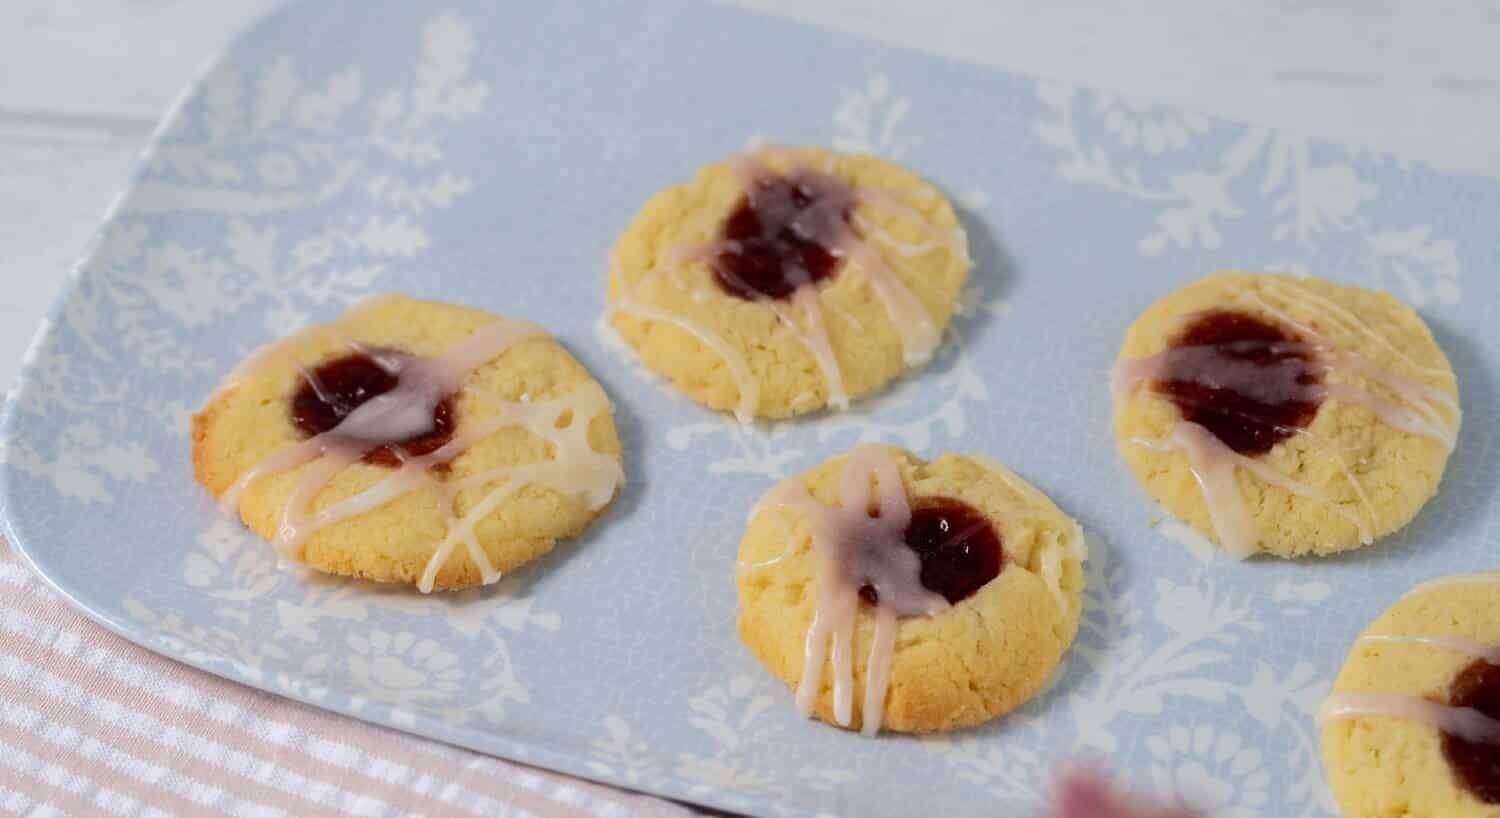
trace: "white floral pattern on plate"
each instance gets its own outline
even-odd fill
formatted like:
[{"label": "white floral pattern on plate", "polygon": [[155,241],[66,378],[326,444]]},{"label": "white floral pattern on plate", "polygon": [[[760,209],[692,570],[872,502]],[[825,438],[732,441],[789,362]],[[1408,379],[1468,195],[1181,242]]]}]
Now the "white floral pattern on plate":
[{"label": "white floral pattern on plate", "polygon": [[[768,710],[785,704],[781,687],[771,688],[765,680],[738,674],[722,685],[716,685],[689,699],[687,724],[708,737],[714,750],[705,754],[678,753],[674,773],[690,783],[693,795],[724,792],[735,793],[724,805],[732,809],[754,809],[757,803],[774,805],[789,794],[781,771],[761,753],[759,761],[748,758],[750,748],[771,746],[783,738],[784,724],[768,718]],[[651,787],[671,765],[658,759],[650,742],[639,738],[623,718],[611,715],[603,719],[601,735],[590,742],[591,753],[590,770]],[[795,771],[797,784],[812,790],[829,791],[859,780],[852,770],[810,764]],[[789,814],[773,806],[775,814]]]},{"label": "white floral pattern on plate", "polygon": [[1165,736],[1150,737],[1146,743],[1152,759],[1152,777],[1160,796],[1173,799],[1216,818],[1258,818],[1269,801],[1270,774],[1263,767],[1263,754],[1257,748],[1245,746],[1239,735],[1232,732],[1218,732],[1213,725],[1198,725],[1191,728],[1179,726],[1170,728]]},{"label": "white floral pattern on plate", "polygon": [[[1275,242],[1294,240],[1305,247],[1325,232],[1351,232],[1364,239],[1371,286],[1390,288],[1417,306],[1455,303],[1461,295],[1456,247],[1451,239],[1436,236],[1433,224],[1374,226],[1363,215],[1379,193],[1379,186],[1356,168],[1357,153],[1342,160],[1320,160],[1313,140],[1246,126],[1208,162],[1193,154],[1188,162],[1158,161],[1147,167],[1139,156],[1116,156],[1086,140],[1078,120],[1089,93],[1070,87],[1041,82],[1037,95],[1053,113],[1033,126],[1038,136],[1063,155],[1057,173],[1068,182],[1098,185],[1133,198],[1156,211],[1156,227],[1139,240],[1140,251],[1155,257],[1171,246],[1183,249],[1221,247],[1226,223],[1258,211],[1240,203],[1245,196],[1266,200],[1276,220],[1270,236]],[[1127,150],[1141,145],[1148,156],[1179,149],[1209,130],[1205,118],[1135,105],[1095,91],[1092,111]]]}]

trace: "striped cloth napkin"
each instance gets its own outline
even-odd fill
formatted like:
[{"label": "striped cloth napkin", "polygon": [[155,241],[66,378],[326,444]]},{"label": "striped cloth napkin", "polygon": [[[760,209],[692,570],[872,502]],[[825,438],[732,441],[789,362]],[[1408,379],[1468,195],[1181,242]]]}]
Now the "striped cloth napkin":
[{"label": "striped cloth napkin", "polygon": [[697,814],[676,804],[567,778],[334,715],[215,677],[158,656],[118,637],[76,613],[27,569],[0,539],[0,816],[82,816],[320,818],[324,816],[514,818],[692,818]]}]

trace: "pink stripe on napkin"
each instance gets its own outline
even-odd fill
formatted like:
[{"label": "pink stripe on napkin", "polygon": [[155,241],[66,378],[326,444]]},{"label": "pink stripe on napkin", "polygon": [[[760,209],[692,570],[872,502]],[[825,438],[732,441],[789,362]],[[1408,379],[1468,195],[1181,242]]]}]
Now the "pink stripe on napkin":
[{"label": "pink stripe on napkin", "polygon": [[215,677],[158,656],[118,637],[76,613],[34,576],[0,539],[0,815],[245,818],[692,818],[696,813],[672,803],[545,772],[334,715]]}]

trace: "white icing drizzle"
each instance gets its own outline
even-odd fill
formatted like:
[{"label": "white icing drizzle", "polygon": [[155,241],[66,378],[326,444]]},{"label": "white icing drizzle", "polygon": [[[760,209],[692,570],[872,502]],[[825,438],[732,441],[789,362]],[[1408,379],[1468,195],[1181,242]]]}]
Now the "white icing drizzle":
[{"label": "white icing drizzle", "polygon": [[[1456,376],[1451,372],[1439,367],[1429,367],[1419,364],[1358,316],[1335,302],[1319,295],[1303,285],[1284,279],[1266,281],[1266,289],[1289,304],[1294,304],[1300,301],[1321,309],[1323,318],[1333,324],[1362,335],[1386,349],[1411,368],[1423,374],[1439,376],[1456,381]],[[1318,338],[1323,337],[1311,328],[1293,321],[1282,311],[1278,311],[1268,305],[1254,291],[1244,290],[1240,295],[1257,301],[1278,316],[1291,323],[1309,337]]]},{"label": "white icing drizzle", "polygon": [[[448,508],[454,508],[460,491],[505,481],[485,495],[464,517],[454,519],[447,535],[427,563],[417,586],[423,593],[432,591],[436,576],[460,541],[488,585],[501,578],[474,533],[474,526],[507,497],[532,484],[581,498],[595,511],[608,503],[624,477],[616,458],[595,451],[587,440],[590,418],[613,411],[609,399],[596,384],[588,383],[547,401],[501,401],[477,391],[465,392],[492,405],[496,414],[473,422],[438,449],[420,456],[410,456],[393,447],[402,462],[390,475],[366,490],[312,513],[312,502],[338,472],[361,459],[371,449],[430,433],[435,406],[449,396],[459,393],[469,374],[523,340],[545,335],[545,331],[529,322],[500,320],[483,327],[439,357],[426,358],[378,352],[370,353],[378,365],[399,377],[396,387],[359,405],[330,430],[281,449],[241,474],[220,498],[221,507],[233,513],[245,488],[261,478],[308,464],[284,506],[273,543],[283,558],[298,559],[306,539],[322,528],[372,511],[410,492],[430,486],[440,489]],[[497,468],[458,480],[440,480],[432,476],[432,468],[447,464],[495,431],[517,425],[552,444],[553,459],[539,463]],[[274,359],[289,344],[281,342],[258,352],[230,378],[231,385]],[[292,337],[300,341],[338,325],[307,330]],[[313,376],[307,380],[316,391],[322,388]]]},{"label": "white icing drizzle", "polygon": [[1318,719],[1320,724],[1366,717],[1387,717],[1418,722],[1473,743],[1500,744],[1500,722],[1473,708],[1450,706],[1412,695],[1384,693],[1341,693],[1330,696],[1320,708]]},{"label": "white icing drizzle", "polygon": [[[1329,503],[1330,507],[1355,525],[1362,544],[1367,544],[1375,540],[1372,525],[1377,516],[1374,505],[1363,484],[1354,473],[1347,460],[1332,442],[1324,442],[1325,451],[1329,452],[1336,461],[1347,482],[1352,486],[1365,512],[1364,517],[1345,510],[1341,505]],[[1299,431],[1300,435],[1314,437],[1312,433],[1304,429]]]},{"label": "white icing drizzle", "polygon": [[[937,615],[951,606],[942,596],[926,589],[920,582],[921,560],[905,545],[904,534],[913,513],[896,461],[878,444],[864,444],[850,451],[841,474],[838,505],[826,506],[813,497],[798,477],[789,478],[773,487],[750,509],[750,521],[769,508],[788,508],[806,515],[812,529],[813,550],[818,561],[814,619],[805,640],[803,669],[796,693],[797,706],[804,717],[810,716],[821,686],[824,664],[831,664],[835,722],[847,727],[852,719],[853,689],[852,640],[858,617],[860,588],[868,584],[876,590],[871,645],[867,655],[861,731],[872,736],[881,729],[900,617]],[[1074,522],[1058,548],[1042,553],[1040,573],[1063,613],[1070,610],[1063,584],[1067,559],[1082,563],[1088,556],[1083,530]],[[990,458],[978,456],[972,458],[1021,499],[1003,512],[1007,519],[1046,521],[1051,503],[1041,493]],[[759,571],[781,563],[793,554],[796,543],[792,526],[782,517],[787,542],[780,554],[762,561],[736,563],[738,572]]]},{"label": "white icing drizzle", "polygon": [[1236,483],[1236,468],[1241,458],[1202,426],[1179,420],[1173,427],[1166,440],[1168,445],[1185,454],[1209,508],[1212,525],[1226,549],[1236,558],[1246,558],[1257,550],[1253,519]]},{"label": "white icing drizzle", "polygon": [[[497,429],[502,418],[509,421],[506,425],[520,425],[549,442],[557,454],[551,461],[514,466],[498,467],[452,483],[455,491],[483,486],[503,478],[505,483],[487,494],[468,514],[454,523],[448,535],[428,563],[418,587],[430,587],[447,556],[460,540],[465,543],[471,555],[482,552],[473,528],[506,498],[528,486],[541,486],[581,496],[591,509],[597,509],[608,503],[623,478],[619,463],[614,457],[596,452],[588,442],[588,419],[613,409],[607,396],[596,384],[587,383],[556,399],[502,404],[504,411],[496,417]],[[564,418],[572,418],[571,422],[558,428]]]},{"label": "white icing drizzle", "polygon": [[904,533],[913,513],[895,460],[881,446],[865,443],[848,454],[841,474],[839,504],[828,507],[815,499],[798,477],[791,478],[773,487],[757,505],[757,509],[789,508],[804,514],[811,524],[813,549],[818,561],[815,614],[806,639],[802,675],[796,691],[796,703],[804,718],[811,715],[820,689],[825,662],[831,664],[835,722],[846,727],[852,722],[853,693],[852,644],[859,608],[859,589],[867,584],[875,588],[877,601],[871,649],[867,658],[865,695],[862,706],[862,732],[873,736],[881,727],[891,661],[894,653],[898,617],[935,615],[951,607],[942,596],[927,590],[920,582],[920,559],[904,542]]},{"label": "white icing drizzle", "polygon": [[344,446],[335,446],[324,443],[317,456],[304,471],[283,507],[278,526],[272,544],[283,558],[297,559],[299,549],[314,530],[309,509],[315,498],[340,471],[361,459],[362,453],[357,449]]},{"label": "white icing drizzle", "polygon": [[881,229],[867,218],[856,212],[851,215],[851,221],[861,234],[873,239],[905,258],[915,258],[938,250],[951,249],[952,242],[946,242],[936,236],[920,242],[907,242],[898,239]]},{"label": "white icing drizzle", "polygon": [[607,314],[624,313],[641,319],[674,325],[696,338],[723,360],[737,386],[739,397],[734,413],[738,421],[743,424],[751,423],[760,401],[760,386],[747,359],[727,341],[703,325],[663,309],[640,303],[629,298],[615,298],[606,308]]},{"label": "white icing drizzle", "polygon": [[771,301],[767,301],[780,320],[799,337],[812,355],[824,377],[829,392],[828,403],[838,410],[847,409],[849,402],[849,397],[845,389],[841,370],[831,344],[816,288],[802,285],[793,292],[792,299],[794,306],[800,308],[807,326],[807,331],[801,330],[786,308]]},{"label": "white icing drizzle", "polygon": [[1347,383],[1324,383],[1321,391],[1325,397],[1365,408],[1387,425],[1410,434],[1431,438],[1441,442],[1450,453],[1457,444],[1458,426],[1446,425],[1430,414],[1432,408],[1430,404],[1420,402],[1411,407],[1402,406],[1373,395]]},{"label": "white icing drizzle", "polygon": [[[1250,289],[1237,295],[1312,341],[1276,344],[1277,351],[1298,356],[1300,365],[1308,365],[1324,374],[1345,373],[1379,384],[1397,395],[1403,403],[1392,402],[1347,382],[1324,381],[1314,386],[1282,385],[1283,393],[1254,395],[1267,387],[1258,383],[1251,366],[1221,365],[1212,374],[1214,386],[1229,386],[1268,401],[1329,399],[1365,408],[1384,424],[1404,432],[1436,440],[1451,451],[1456,445],[1461,413],[1457,400],[1443,390],[1377,366],[1355,352],[1339,349],[1304,322],[1300,322]],[[1335,447],[1328,445],[1364,507],[1367,519],[1350,513],[1318,489],[1275,471],[1260,461],[1235,452],[1200,425],[1179,418],[1162,441],[1129,440],[1131,444],[1184,454],[1207,503],[1216,536],[1227,552],[1244,559],[1259,550],[1253,520],[1236,481],[1236,470],[1242,467],[1262,481],[1282,488],[1295,495],[1323,502],[1357,527],[1362,544],[1373,540],[1374,508],[1365,490]],[[1432,374],[1442,371],[1420,366],[1352,312],[1294,283],[1267,282],[1266,290],[1289,302],[1307,304],[1329,323],[1377,341],[1418,372]],[[1168,349],[1154,356],[1119,361],[1111,371],[1112,398],[1119,403],[1143,385],[1164,376],[1172,356],[1193,355],[1192,349]],[[1297,429],[1295,435],[1312,436],[1306,429]]]},{"label": "white icing drizzle", "polygon": [[[1320,723],[1374,716],[1381,716],[1419,722],[1472,743],[1500,744],[1500,721],[1472,708],[1444,704],[1413,695],[1388,693],[1338,693],[1330,696],[1321,707],[1318,716]],[[1367,644],[1394,644],[1417,645],[1450,651],[1492,664],[1500,664],[1500,648],[1464,637],[1448,635],[1423,636],[1419,635],[1371,634],[1360,637],[1359,642]],[[1410,593],[1422,591],[1422,585]]]},{"label": "white icing drizzle", "polygon": [[883,304],[902,338],[904,362],[909,366],[921,365],[931,359],[941,339],[936,326],[918,298],[890,269],[877,251],[866,242],[852,242],[845,248],[846,258],[863,272]]},{"label": "white icing drizzle", "polygon": [[368,298],[353,306],[334,322],[306,327],[292,334],[265,344],[253,350],[231,370],[209,396],[207,402],[211,403],[261,369],[269,362],[281,356],[289,349],[327,337],[343,338],[343,328],[397,297],[392,295],[380,295]]},{"label": "white icing drizzle", "polygon": [[[1082,528],[1075,522],[1070,521],[1071,527],[1070,536],[1065,538],[1062,551],[1054,550],[1044,551],[1041,558],[1040,573],[1056,601],[1060,611],[1068,612],[1070,607],[1063,584],[1066,561],[1071,560],[1081,565],[1088,558],[1087,539]],[[1041,492],[1016,476],[1007,468],[986,455],[976,455],[970,458],[979,463],[985,470],[1001,480],[1016,494],[1023,499],[1029,508],[1015,507],[1005,510],[1006,519],[1025,519],[1046,520],[1046,515],[1030,509],[1048,509],[1052,504]]]},{"label": "white icing drizzle", "polygon": [[866,679],[862,709],[863,722],[861,728],[861,734],[869,736],[877,735],[882,725],[885,699],[889,684],[891,666],[895,650],[897,631],[897,614],[889,607],[880,604],[876,609],[870,650],[867,661]]},{"label": "white icing drizzle", "polygon": [[[1209,507],[1211,522],[1222,547],[1233,556],[1243,560],[1256,552],[1253,520],[1235,479],[1235,468],[1243,468],[1264,482],[1277,486],[1297,496],[1322,502],[1356,527],[1362,542],[1368,543],[1374,538],[1368,521],[1332,501],[1325,492],[1276,471],[1264,463],[1233,451],[1202,426],[1179,420],[1162,441],[1135,438],[1127,439],[1125,443],[1159,451],[1181,451],[1188,459],[1191,470]],[[1361,483],[1352,475],[1342,457],[1335,452],[1342,469],[1373,519],[1374,512]],[[1299,430],[1298,434],[1312,436],[1304,430]]]},{"label": "white icing drizzle", "polygon": [[[1254,291],[1245,290],[1239,296],[1297,330],[1312,341],[1311,350],[1322,355],[1330,369],[1349,373],[1380,384],[1400,396],[1409,406],[1396,405],[1347,384],[1324,384],[1336,388],[1343,394],[1329,394],[1336,399],[1363,406],[1388,425],[1406,432],[1439,440],[1452,452],[1463,417],[1456,397],[1427,383],[1381,368],[1354,352],[1339,349],[1323,335],[1304,322],[1299,322],[1284,309],[1272,305]],[[1355,314],[1294,282],[1267,282],[1267,290],[1292,305],[1299,299],[1323,310],[1321,316],[1330,323],[1370,339],[1389,351],[1413,371],[1450,380],[1457,379],[1451,371],[1420,365]]]},{"label": "white icing drizzle", "polygon": [[833,312],[852,327],[859,333],[864,333],[866,330],[864,323],[849,310],[832,302],[823,304],[824,308]]},{"label": "white icing drizzle", "polygon": [[[783,517],[781,521],[785,535],[785,545],[782,551],[776,556],[769,559],[753,562],[736,561],[736,571],[742,573],[754,572],[766,569],[781,563],[792,555],[796,543],[791,525]],[[749,516],[749,520],[753,520],[763,508],[762,503],[757,503],[753,508]]]},{"label": "white icing drizzle", "polygon": [[[893,272],[865,237],[880,242],[906,258],[944,249],[968,261],[967,238],[961,227],[953,231],[945,243],[939,236],[922,243],[901,242],[857,212],[850,211],[853,228],[845,228],[830,240],[829,252],[863,271],[901,338],[905,363],[912,367],[930,360],[942,338],[926,307],[905,283]],[[849,397],[823,314],[825,308],[815,283],[810,280],[797,286],[790,299],[795,311],[769,300],[764,300],[811,354],[828,387],[827,404],[841,411],[849,406]],[[610,307],[648,320],[672,323],[695,337],[726,361],[741,395],[734,414],[742,422],[749,422],[759,402],[759,384],[753,380],[748,362],[728,342],[700,324],[627,296],[612,299]],[[798,152],[781,146],[760,146],[752,152],[734,155],[727,160],[749,197],[755,195],[758,180],[775,173],[760,161],[767,158],[780,160],[794,171],[807,170]],[[669,248],[663,260],[666,273],[697,302],[707,298],[702,292],[691,289],[681,277],[684,267],[738,246],[734,240],[713,240]],[[886,211],[936,232],[921,212],[881,188],[854,188],[852,203]],[[836,169],[830,156],[816,172],[832,177]],[[859,331],[864,329],[847,310],[835,310]]]}]

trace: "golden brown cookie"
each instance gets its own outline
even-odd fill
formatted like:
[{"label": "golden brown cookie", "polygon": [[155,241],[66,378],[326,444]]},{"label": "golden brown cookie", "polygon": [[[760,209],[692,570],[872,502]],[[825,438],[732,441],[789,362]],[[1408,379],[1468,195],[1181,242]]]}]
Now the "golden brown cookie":
[{"label": "golden brown cookie", "polygon": [[740,638],[774,675],[798,689],[798,704],[822,720],[847,727],[917,733],[951,730],[981,723],[1013,710],[1042,688],[1075,636],[1080,617],[1084,547],[1080,528],[1036,489],[988,458],[948,455],[926,464],[902,449],[866,445],[778,485],[760,502],[740,545],[737,575]]},{"label": "golden brown cookie", "polygon": [[1450,577],[1421,586],[1391,607],[1368,628],[1353,647],[1322,711],[1322,749],[1324,763],[1336,800],[1347,818],[1498,818],[1500,810],[1500,663],[1500,573]]},{"label": "golden brown cookie", "polygon": [[819,149],[764,148],[703,168],[690,182],[664,190],[645,205],[613,248],[609,274],[609,319],[645,363],[699,403],[748,417],[783,417],[843,406],[931,357],[957,304],[970,267],[966,237],[950,203],[935,187],[896,165],[871,156],[842,155]]},{"label": "golden brown cookie", "polygon": [[1437,490],[1461,419],[1455,373],[1416,311],[1389,295],[1326,281],[1279,275],[1225,272],[1211,275],[1155,302],[1128,330],[1114,372],[1114,427],[1121,454],[1153,498],[1174,514],[1239,557],[1261,552],[1284,557],[1330,554],[1367,544],[1406,525]]},{"label": "golden brown cookie", "polygon": [[385,582],[415,583],[421,589],[459,589],[485,583],[549,551],[558,540],[578,534],[601,513],[623,481],[620,446],[608,397],[576,360],[539,327],[475,309],[387,295],[358,304],[333,324],[315,327],[251,354],[193,419],[193,462],[197,480],[284,555],[326,572]]}]

